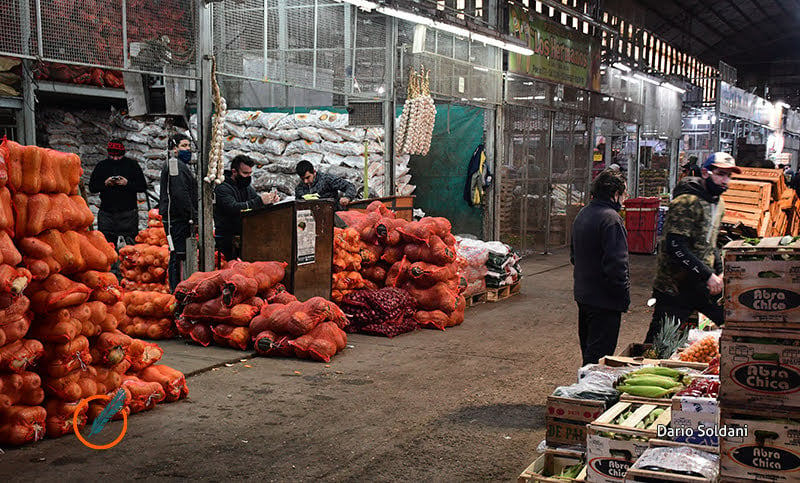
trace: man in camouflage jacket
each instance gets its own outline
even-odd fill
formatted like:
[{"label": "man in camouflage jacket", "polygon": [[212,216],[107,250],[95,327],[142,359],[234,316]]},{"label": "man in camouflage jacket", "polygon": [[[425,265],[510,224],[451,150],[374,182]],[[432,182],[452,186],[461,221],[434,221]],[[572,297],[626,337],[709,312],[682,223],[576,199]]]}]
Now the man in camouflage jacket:
[{"label": "man in camouflage jacket", "polygon": [[717,324],[724,323],[724,312],[719,300],[723,290],[721,257],[716,244],[722,218],[725,210],[723,200],[719,197],[727,189],[732,173],[740,173],[741,169],[735,165],[735,160],[727,153],[719,152],[711,155],[702,166],[701,177],[686,177],[675,188],[663,228],[657,269],[653,289],[653,296],[656,300],[655,309],[645,342],[651,343],[667,317],[676,317],[684,326],[694,311],[701,312]]}]

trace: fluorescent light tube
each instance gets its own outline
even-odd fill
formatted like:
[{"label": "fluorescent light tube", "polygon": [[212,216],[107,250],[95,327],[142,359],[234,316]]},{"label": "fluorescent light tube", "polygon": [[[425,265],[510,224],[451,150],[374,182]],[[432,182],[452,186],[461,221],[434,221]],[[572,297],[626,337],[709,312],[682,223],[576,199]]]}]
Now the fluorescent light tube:
[{"label": "fluorescent light tube", "polygon": [[620,62],[616,62],[612,64],[612,68],[613,67],[626,72],[630,72],[632,69],[628,66]]},{"label": "fluorescent light tube", "polygon": [[633,77],[644,81],[654,85],[660,85],[660,83],[644,75],[638,73],[634,73]]}]

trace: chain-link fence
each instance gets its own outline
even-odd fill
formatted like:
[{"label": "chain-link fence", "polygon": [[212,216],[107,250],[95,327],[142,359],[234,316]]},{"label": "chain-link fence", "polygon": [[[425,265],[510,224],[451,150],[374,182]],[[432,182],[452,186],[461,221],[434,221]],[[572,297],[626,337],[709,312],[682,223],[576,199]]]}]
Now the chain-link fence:
[{"label": "chain-link fence", "polygon": [[265,81],[274,84],[359,97],[380,98],[385,91],[386,33],[387,18],[380,14],[363,12],[349,4],[325,0],[245,0],[240,2],[223,2],[214,5],[214,50],[220,75],[244,80]]},{"label": "chain-link fence", "polygon": [[[0,55],[28,58],[51,64],[75,65],[114,70],[128,69],[160,74],[168,64],[193,67],[196,57],[195,43],[197,27],[196,4],[191,0],[98,0],[90,1],[2,0],[0,6]],[[52,76],[53,80],[91,83],[65,68],[49,66],[45,78]]]}]

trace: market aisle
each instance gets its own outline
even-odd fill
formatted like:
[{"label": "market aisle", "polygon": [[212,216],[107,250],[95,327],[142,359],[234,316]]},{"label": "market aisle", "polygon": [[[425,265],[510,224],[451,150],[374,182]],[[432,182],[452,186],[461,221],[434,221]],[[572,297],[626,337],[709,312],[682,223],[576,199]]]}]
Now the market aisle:
[{"label": "market aisle", "polygon": [[[131,479],[228,479],[298,481],[322,479],[328,481],[512,481],[532,460],[535,449],[544,436],[544,400],[555,386],[572,383],[580,360],[576,331],[577,312],[572,297],[568,250],[551,255],[530,257],[523,262],[525,278],[521,294],[500,303],[486,304],[468,309],[465,324],[443,332],[423,331],[389,339],[359,335],[349,336],[349,347],[328,365],[294,359],[255,358],[204,372],[189,378],[190,398],[131,417],[125,439],[111,450],[100,452],[83,447],[72,435],[6,451],[0,458],[0,481]],[[634,256],[632,260],[632,313],[625,316],[619,346],[643,339],[650,318],[646,306],[655,257]],[[207,368],[246,353],[225,350],[209,357]],[[185,362],[197,365],[205,349],[187,350]],[[106,431],[119,431],[120,423],[114,422]]]}]

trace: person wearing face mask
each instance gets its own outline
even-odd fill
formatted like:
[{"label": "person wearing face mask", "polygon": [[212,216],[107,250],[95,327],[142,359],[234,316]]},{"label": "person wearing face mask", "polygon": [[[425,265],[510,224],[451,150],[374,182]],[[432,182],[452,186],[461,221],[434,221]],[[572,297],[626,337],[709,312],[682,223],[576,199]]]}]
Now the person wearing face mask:
[{"label": "person wearing face mask", "polygon": [[167,234],[172,240],[168,270],[168,274],[171,291],[174,292],[176,286],[183,278],[181,264],[186,258],[186,240],[191,234],[191,226],[197,219],[198,197],[198,188],[195,176],[189,165],[192,157],[190,138],[182,134],[177,134],[170,139],[171,155],[172,159],[167,161],[162,169],[160,181],[160,190],[159,211],[162,216]]},{"label": "person wearing face mask", "polygon": [[98,225],[98,230],[102,232],[108,242],[117,245],[119,236],[122,236],[127,244],[133,244],[138,231],[139,223],[137,193],[147,191],[147,184],[142,169],[136,161],[125,156],[125,147],[120,139],[112,139],[107,146],[108,158],[99,162],[92,172],[89,183],[89,192],[99,193],[101,201],[97,217]]},{"label": "person wearing face mask", "polygon": [[225,256],[226,260],[232,260],[240,257],[240,248],[239,243],[235,243],[235,239],[241,236],[242,228],[241,211],[274,203],[280,201],[275,191],[258,194],[251,185],[253,167],[255,163],[252,159],[244,155],[238,155],[231,160],[230,170],[225,171],[225,181],[215,188],[215,205],[214,209],[215,239],[218,250]]},{"label": "person wearing face mask", "polygon": [[674,318],[687,328],[689,316],[697,310],[720,326],[724,321],[724,311],[720,301],[723,288],[721,253],[717,247],[717,239],[725,209],[721,194],[726,191],[733,173],[742,173],[732,156],[721,151],[711,155],[703,164],[700,177],[686,177],[676,186],[663,227],[652,296],[656,300],[653,316],[644,343],[652,342],[663,324],[665,318]]},{"label": "person wearing face mask", "polygon": [[622,313],[627,312],[630,302],[630,284],[627,234],[623,221],[618,213],[626,196],[626,176],[618,170],[609,168],[604,170],[593,180],[591,188],[592,201],[581,210],[573,221],[570,260],[573,265],[574,297],[579,309],[579,320],[578,329],[583,365],[596,363],[604,356],[614,354],[618,339]]}]

